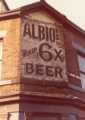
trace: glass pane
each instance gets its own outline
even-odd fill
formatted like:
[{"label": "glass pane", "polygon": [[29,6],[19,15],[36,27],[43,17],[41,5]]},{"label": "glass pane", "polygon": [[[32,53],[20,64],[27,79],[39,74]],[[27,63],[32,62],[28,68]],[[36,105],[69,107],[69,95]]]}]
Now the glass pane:
[{"label": "glass pane", "polygon": [[85,53],[85,48],[76,42],[74,41],[72,41],[72,44],[75,49],[82,52],[84,55]]},{"label": "glass pane", "polygon": [[62,117],[62,120],[77,120],[76,116],[73,114],[67,114],[67,115]]},{"label": "glass pane", "polygon": [[2,47],[3,43],[1,39],[0,44],[0,79],[1,81],[1,76],[2,64],[2,49],[3,45]]},{"label": "glass pane", "polygon": [[83,88],[85,89],[85,75],[81,73],[80,72],[80,76],[82,87]]},{"label": "glass pane", "polygon": [[60,120],[58,118],[54,117],[34,117],[30,120]]},{"label": "glass pane", "polygon": [[85,58],[79,55],[78,54],[78,59],[80,71],[85,72]]},{"label": "glass pane", "polygon": [[77,120],[76,116],[72,114],[69,115],[69,120]]}]

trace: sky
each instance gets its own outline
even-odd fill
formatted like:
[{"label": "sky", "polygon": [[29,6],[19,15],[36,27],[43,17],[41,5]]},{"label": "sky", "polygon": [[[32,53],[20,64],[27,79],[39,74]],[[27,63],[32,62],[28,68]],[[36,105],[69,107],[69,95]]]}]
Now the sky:
[{"label": "sky", "polygon": [[[85,30],[85,0],[44,0],[57,10],[63,14],[69,19],[80,27],[84,30]],[[40,0],[6,0],[8,4],[11,9],[15,9],[22,6],[32,3],[33,3]]]}]

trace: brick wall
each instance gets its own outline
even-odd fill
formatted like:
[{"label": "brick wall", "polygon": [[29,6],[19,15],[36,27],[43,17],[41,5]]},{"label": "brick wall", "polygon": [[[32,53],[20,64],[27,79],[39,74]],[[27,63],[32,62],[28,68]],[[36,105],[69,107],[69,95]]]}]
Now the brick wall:
[{"label": "brick wall", "polygon": [[20,19],[9,19],[11,20],[6,20],[0,21],[0,31],[4,31],[2,30],[6,31],[6,35],[3,39],[3,54],[2,67],[3,65],[2,72],[2,79],[5,80],[11,79],[14,80],[18,79],[20,74],[19,73],[19,72],[20,56],[19,58],[20,54]]},{"label": "brick wall", "polygon": [[[11,84],[14,80],[14,82],[18,80],[19,80],[20,76],[20,19],[18,18],[14,18],[16,19],[11,19],[0,21],[0,31],[4,31],[5,32],[5,36],[2,41],[3,43],[3,51],[2,55],[3,53],[2,60],[2,69],[1,73],[2,72],[1,78],[2,82],[4,80],[8,81],[6,80],[11,80]],[[5,95],[7,95],[11,93],[11,94],[16,92],[19,91],[20,85],[14,84],[16,85],[8,85],[0,86],[0,96]]]}]

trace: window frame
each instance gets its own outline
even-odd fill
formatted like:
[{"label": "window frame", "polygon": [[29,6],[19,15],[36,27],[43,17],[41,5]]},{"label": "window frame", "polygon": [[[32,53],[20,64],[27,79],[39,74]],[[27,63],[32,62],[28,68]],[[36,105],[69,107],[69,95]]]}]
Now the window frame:
[{"label": "window frame", "polygon": [[2,47],[0,49],[1,50],[0,53],[1,53],[0,58],[0,81],[2,78],[2,68],[3,56],[3,37],[0,37],[0,42]]},{"label": "window frame", "polygon": [[84,47],[85,43],[82,42],[84,41],[80,41],[74,40],[76,41],[72,41],[72,46],[75,52],[75,57],[76,55],[75,59],[77,68],[77,76],[75,76],[79,79],[77,80],[80,81],[80,88],[82,89],[83,88],[82,85],[82,81],[80,75],[80,68],[79,64],[78,55],[84,57],[85,57],[85,48]]},{"label": "window frame", "polygon": [[25,112],[24,116],[25,114],[25,120],[33,120],[34,117],[34,119],[39,117],[40,118],[46,118],[44,117],[51,118],[55,118],[57,120],[57,119],[60,120],[67,120],[65,119],[70,120],[72,116],[73,117],[74,117],[75,120],[79,120],[79,116],[78,118],[77,114],[73,113],[56,113],[42,112],[43,113],[39,112]]},{"label": "window frame", "polygon": [[79,51],[77,53],[78,64],[79,74],[81,82],[81,85],[83,89],[85,89],[85,85],[83,85],[83,79],[82,81],[81,75],[84,75],[85,77],[85,72],[82,70],[81,69],[79,63],[79,61],[78,56],[85,59],[85,54]]}]

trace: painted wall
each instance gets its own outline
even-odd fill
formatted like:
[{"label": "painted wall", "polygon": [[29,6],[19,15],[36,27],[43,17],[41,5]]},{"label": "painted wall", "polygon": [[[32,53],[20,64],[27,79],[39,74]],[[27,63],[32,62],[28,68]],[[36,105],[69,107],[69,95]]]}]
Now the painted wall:
[{"label": "painted wall", "polygon": [[27,79],[31,78],[39,80],[57,81],[67,81],[66,68],[65,50],[64,45],[63,27],[61,23],[60,23],[51,16],[44,11],[42,11],[38,12],[30,13],[29,15],[23,16],[22,23],[22,77]]}]

